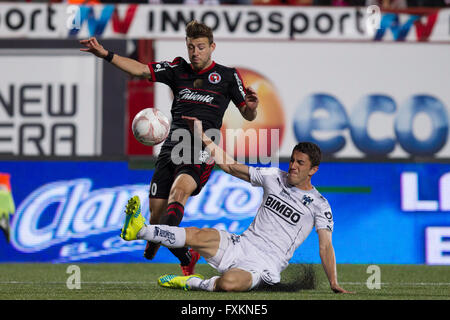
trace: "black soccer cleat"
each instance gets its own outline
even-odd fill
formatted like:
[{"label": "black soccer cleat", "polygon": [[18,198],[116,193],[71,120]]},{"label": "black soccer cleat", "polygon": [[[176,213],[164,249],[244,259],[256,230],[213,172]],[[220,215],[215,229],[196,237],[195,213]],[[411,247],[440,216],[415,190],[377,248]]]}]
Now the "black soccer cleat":
[{"label": "black soccer cleat", "polygon": [[154,242],[147,241],[146,247],[144,251],[144,257],[149,260],[152,260],[155,256],[160,246],[160,244],[158,243],[152,243]]}]

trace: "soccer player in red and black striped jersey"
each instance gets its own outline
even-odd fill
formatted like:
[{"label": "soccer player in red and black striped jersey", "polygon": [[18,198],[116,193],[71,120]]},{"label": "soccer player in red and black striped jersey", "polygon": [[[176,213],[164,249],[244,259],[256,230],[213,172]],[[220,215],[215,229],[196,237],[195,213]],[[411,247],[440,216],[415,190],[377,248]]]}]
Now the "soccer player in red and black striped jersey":
[{"label": "soccer player in red and black striped jersey", "polygon": [[[174,98],[171,110],[172,121],[169,135],[160,150],[150,188],[150,224],[164,224],[178,227],[182,219],[184,212],[184,207],[189,197],[199,193],[208,180],[214,164],[212,158],[205,157],[201,150],[194,150],[193,137],[190,141],[191,154],[190,161],[174,161],[174,148],[177,144],[182,143],[181,138],[175,139],[177,129],[189,131],[189,125],[181,116],[194,117],[202,121],[204,130],[221,128],[224,114],[231,100],[246,120],[251,121],[255,119],[257,114],[258,98],[255,91],[251,88],[246,88],[241,77],[236,69],[220,65],[212,60],[212,54],[216,47],[213,37],[213,31],[206,25],[194,20],[186,25],[186,41],[189,63],[179,56],[172,61],[155,62],[144,64],[132,59],[120,56],[103,48],[94,37],[79,42],[85,46],[81,51],[90,52],[97,56],[105,59],[122,70],[134,76],[147,78],[151,81],[165,83],[171,88]],[[182,270],[184,275],[193,274],[195,265],[199,257],[198,253],[189,248],[179,248],[170,250],[180,261]],[[148,242],[144,255],[148,259],[153,259],[160,245]]]}]

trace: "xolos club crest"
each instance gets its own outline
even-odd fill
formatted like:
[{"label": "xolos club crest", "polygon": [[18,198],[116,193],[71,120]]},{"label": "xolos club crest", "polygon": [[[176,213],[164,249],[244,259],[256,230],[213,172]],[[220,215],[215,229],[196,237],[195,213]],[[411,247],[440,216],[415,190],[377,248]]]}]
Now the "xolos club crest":
[{"label": "xolos club crest", "polygon": [[210,83],[215,84],[219,83],[221,80],[221,75],[216,72],[212,72],[214,73],[209,74],[208,79]]}]

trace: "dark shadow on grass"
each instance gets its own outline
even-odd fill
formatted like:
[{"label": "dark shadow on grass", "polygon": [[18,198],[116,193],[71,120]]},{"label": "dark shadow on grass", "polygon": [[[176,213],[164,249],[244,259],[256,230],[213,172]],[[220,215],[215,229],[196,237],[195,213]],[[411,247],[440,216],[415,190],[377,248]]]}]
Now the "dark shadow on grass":
[{"label": "dark shadow on grass", "polygon": [[291,265],[290,272],[293,275],[288,278],[294,278],[285,282],[283,281],[279,283],[274,285],[270,285],[263,282],[255,291],[278,292],[297,292],[303,290],[312,290],[317,288],[317,280],[315,272],[313,266],[308,264],[297,264]]}]

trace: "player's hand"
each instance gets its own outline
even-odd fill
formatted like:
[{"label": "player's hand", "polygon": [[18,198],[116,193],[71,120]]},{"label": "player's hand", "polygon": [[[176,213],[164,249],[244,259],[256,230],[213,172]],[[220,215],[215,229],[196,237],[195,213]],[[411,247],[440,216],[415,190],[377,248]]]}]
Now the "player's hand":
[{"label": "player's hand", "polygon": [[187,121],[191,131],[196,135],[196,136],[201,138],[203,134],[202,122],[198,119],[196,117],[182,116],[182,119],[184,119]]},{"label": "player's hand", "polygon": [[104,49],[102,45],[100,45],[95,37],[91,37],[91,38],[83,40],[80,40],[80,44],[84,45],[87,48],[81,48],[80,51],[86,52],[90,52],[98,57],[103,58],[107,56],[108,52],[106,49]]},{"label": "player's hand", "polygon": [[253,88],[249,87],[245,89],[247,90],[246,91],[245,102],[248,108],[255,110],[258,106],[259,101],[258,98],[256,91]]},{"label": "player's hand", "polygon": [[342,288],[337,284],[330,286],[332,291],[335,293],[341,293],[352,294],[355,292],[351,292],[346,290]]}]

